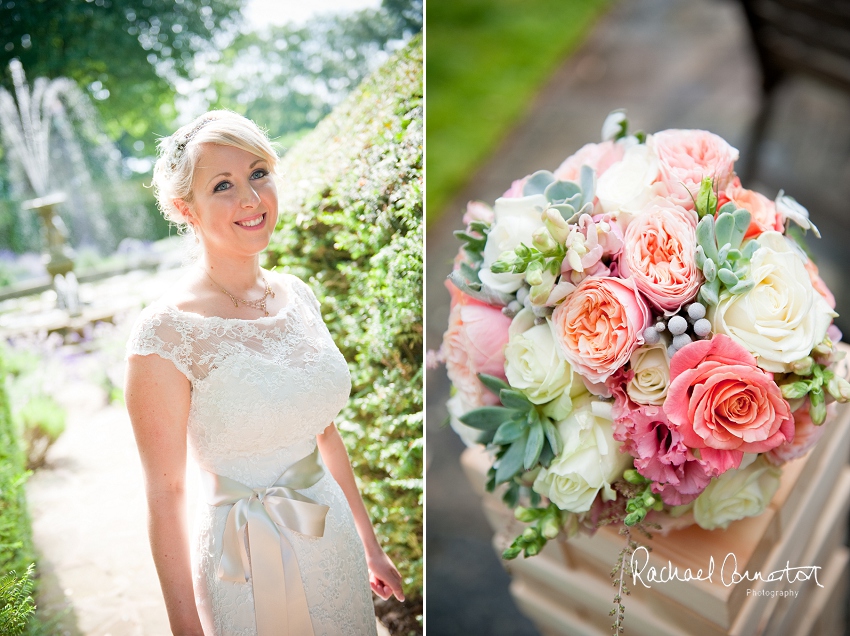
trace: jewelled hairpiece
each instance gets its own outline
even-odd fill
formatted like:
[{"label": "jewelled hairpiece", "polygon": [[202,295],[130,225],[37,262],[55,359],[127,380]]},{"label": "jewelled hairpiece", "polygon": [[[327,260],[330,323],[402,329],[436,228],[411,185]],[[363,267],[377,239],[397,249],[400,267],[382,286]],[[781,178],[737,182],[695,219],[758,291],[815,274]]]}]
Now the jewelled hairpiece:
[{"label": "jewelled hairpiece", "polygon": [[185,149],[188,144],[199,131],[208,123],[217,119],[213,117],[207,117],[200,121],[175,145],[170,164],[171,169],[175,170],[179,159],[185,151]]}]

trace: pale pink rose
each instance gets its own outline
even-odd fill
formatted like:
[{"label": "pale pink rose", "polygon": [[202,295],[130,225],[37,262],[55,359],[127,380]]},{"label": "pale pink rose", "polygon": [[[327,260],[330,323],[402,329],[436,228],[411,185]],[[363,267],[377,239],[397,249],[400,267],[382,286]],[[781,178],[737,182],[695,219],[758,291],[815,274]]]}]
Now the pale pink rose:
[{"label": "pale pink rose", "polygon": [[781,217],[777,213],[775,203],[760,193],[742,188],[739,179],[735,178],[719,198],[718,209],[727,201],[733,202],[738,208],[742,208],[750,212],[751,216],[750,224],[745,235],[746,239],[753,238],[767,231],[783,232],[783,225]]},{"label": "pale pink rose", "polygon": [[654,305],[663,311],[672,312],[678,311],[682,305],[695,297],[704,278],[695,261],[696,244],[695,223],[692,213],[661,198],[651,200],[629,225],[624,236],[624,247],[619,259],[620,272],[623,277],[631,277],[642,294]]},{"label": "pale pink rose", "polygon": [[650,325],[651,315],[648,307],[631,281],[612,277],[590,277],[581,282],[572,294],[556,308],[551,318],[559,345],[567,359],[578,372],[593,383],[603,383],[618,369],[626,363],[634,350],[643,343],[642,333]]},{"label": "pale pink rose", "polygon": [[500,309],[480,302],[461,292],[447,281],[447,285],[453,298],[448,328],[444,335],[440,355],[446,366],[448,376],[466,403],[475,407],[497,404],[499,399],[481,383],[477,375],[482,373],[506,379],[504,368],[504,348],[508,341],[508,331],[511,321]]},{"label": "pale pink rose", "polygon": [[[803,456],[815,445],[825,432],[827,424],[817,425],[812,422],[809,411],[809,403],[807,399],[805,404],[793,413],[795,432],[793,440],[777,447],[765,454],[766,459],[776,466],[784,463]],[[831,403],[827,408],[827,422],[835,415],[835,403]]]},{"label": "pale pink rose", "polygon": [[753,355],[742,346],[724,334],[717,334],[710,340],[696,341],[682,348],[672,357],[670,371],[671,381],[663,408],[671,423],[677,427],[687,447],[702,449],[708,448],[746,453],[759,453],[768,451],[792,439],[794,435],[794,425],[790,408],[773,379],[773,375],[759,368]]},{"label": "pale pink rose", "polygon": [[587,165],[596,171],[597,178],[603,174],[609,167],[623,158],[625,151],[624,145],[611,141],[606,141],[599,143],[590,143],[585,145],[574,154],[566,159],[554,172],[555,177],[560,180],[578,181],[582,166]]},{"label": "pale pink rose", "polygon": [[669,199],[687,209],[694,209],[694,200],[698,193],[702,179],[706,177],[714,179],[715,189],[725,190],[733,175],[734,164],[738,157],[738,151],[717,135],[704,130],[682,130],[672,129],[659,132],[648,137],[647,144],[657,154],[660,164],[660,181],[664,183],[670,193]]},{"label": "pale pink rose", "polygon": [[642,475],[653,482],[652,491],[660,495],[667,505],[682,505],[693,501],[705,488],[713,478],[740,464],[741,453],[704,449],[699,458],[684,443],[681,433],[669,421],[661,407],[650,405],[639,405],[630,400],[625,387],[630,379],[631,371],[614,374],[619,380],[611,385],[615,401],[612,411],[614,439],[623,442],[622,450],[631,454],[634,458],[635,469]]},{"label": "pale pink rose", "polygon": [[479,201],[468,201],[466,212],[463,217],[463,223],[468,225],[474,221],[482,221],[491,224],[495,221],[495,214],[492,208],[484,203]]},{"label": "pale pink rose", "polygon": [[836,306],[836,301],[834,296],[820,276],[818,268],[810,259],[806,259],[804,265],[811,281],[812,285],[816,292],[822,296],[826,301],[830,308],[834,310]]}]

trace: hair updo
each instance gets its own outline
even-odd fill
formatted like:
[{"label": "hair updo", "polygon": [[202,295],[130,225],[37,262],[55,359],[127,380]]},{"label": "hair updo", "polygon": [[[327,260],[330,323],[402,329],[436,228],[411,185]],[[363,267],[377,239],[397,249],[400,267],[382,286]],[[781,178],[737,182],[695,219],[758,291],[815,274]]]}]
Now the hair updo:
[{"label": "hair updo", "polygon": [[215,110],[198,117],[192,122],[180,128],[171,136],[160,139],[158,143],[158,158],[154,167],[152,183],[159,208],[165,219],[182,228],[188,227],[187,219],[182,215],[173,203],[174,199],[181,199],[189,203],[193,202],[192,185],[201,143],[210,143],[242,149],[267,161],[273,174],[276,170],[278,157],[268,137],[254,122],[234,112],[225,110]]}]

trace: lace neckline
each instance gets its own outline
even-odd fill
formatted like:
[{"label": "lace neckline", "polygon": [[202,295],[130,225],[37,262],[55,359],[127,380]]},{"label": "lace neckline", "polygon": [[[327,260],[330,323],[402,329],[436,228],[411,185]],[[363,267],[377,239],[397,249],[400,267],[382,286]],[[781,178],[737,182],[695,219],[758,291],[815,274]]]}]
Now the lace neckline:
[{"label": "lace neckline", "polygon": [[170,303],[163,303],[163,307],[173,313],[191,317],[197,319],[207,321],[218,321],[226,323],[247,324],[278,320],[293,307],[297,294],[290,278],[286,287],[287,297],[287,302],[275,314],[251,319],[247,318],[227,318],[213,315],[209,316],[190,311],[183,310]]}]

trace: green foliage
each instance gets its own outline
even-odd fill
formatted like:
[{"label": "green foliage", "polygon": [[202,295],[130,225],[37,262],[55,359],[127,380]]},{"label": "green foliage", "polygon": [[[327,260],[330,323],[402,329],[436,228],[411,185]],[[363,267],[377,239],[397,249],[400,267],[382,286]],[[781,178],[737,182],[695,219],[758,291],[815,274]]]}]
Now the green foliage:
[{"label": "green foliage", "polygon": [[[31,612],[32,600],[30,594],[31,587],[27,582],[34,559],[30,523],[26,507],[24,486],[28,474],[24,467],[24,455],[20,447],[12,420],[5,382],[0,384],[0,576],[4,577],[0,587],[0,634],[15,633],[17,626]],[[3,359],[0,354],[0,379],[7,377]],[[28,572],[25,578],[5,577],[12,572]]]},{"label": "green foliage", "polygon": [[349,447],[353,466],[382,543],[400,569],[410,599],[422,595],[422,303],[422,167],[422,40],[417,37],[365,82],[283,157],[281,168],[280,220],[267,254],[267,264],[295,274],[310,284],[320,301],[327,326],[349,363],[353,384],[352,398],[336,422]]},{"label": "green foliage", "polygon": [[32,595],[33,585],[34,564],[31,564],[22,576],[18,576],[16,572],[12,571],[0,577],[0,634],[7,636],[17,636],[23,633],[26,628],[30,617],[35,612],[35,606]]},{"label": "green foliage", "polygon": [[43,466],[48,449],[59,437],[65,429],[66,421],[66,412],[52,397],[46,394],[40,394],[32,397],[18,413],[18,418],[21,425],[21,436],[24,443],[27,459],[27,468],[33,470]]},{"label": "green foliage", "polygon": [[755,282],[747,279],[750,259],[759,246],[756,241],[751,240],[741,249],[746,231],[750,224],[751,214],[745,209],[736,209],[735,203],[727,203],[719,210],[716,218],[712,215],[710,201],[707,197],[711,195],[710,184],[707,189],[704,183],[700,191],[700,202],[705,197],[709,204],[696,229],[697,247],[695,257],[697,266],[702,270],[706,282],[700,287],[699,300],[707,305],[716,305],[719,300],[719,294],[724,289],[733,294],[741,294],[753,288]]},{"label": "green foliage", "polygon": [[434,221],[454,194],[521,115],[536,91],[588,32],[593,21],[609,3],[605,0],[542,0],[532,3],[514,0],[456,0],[451,2],[431,2],[428,7],[428,40],[427,63],[428,101],[428,207],[429,223]]},{"label": "green foliage", "polygon": [[4,69],[0,82],[9,89],[11,82],[5,69],[12,58],[20,59],[29,77],[70,77],[86,88],[95,99],[110,136],[120,142],[125,153],[129,155],[133,140],[145,139],[151,141],[150,134],[168,129],[175,115],[172,79],[176,76],[187,77],[195,53],[209,47],[209,43],[225,22],[238,19],[243,0],[113,0],[93,2],[89,0],[38,0],[4,3],[0,9],[0,40],[7,45],[0,50],[0,68]]}]

